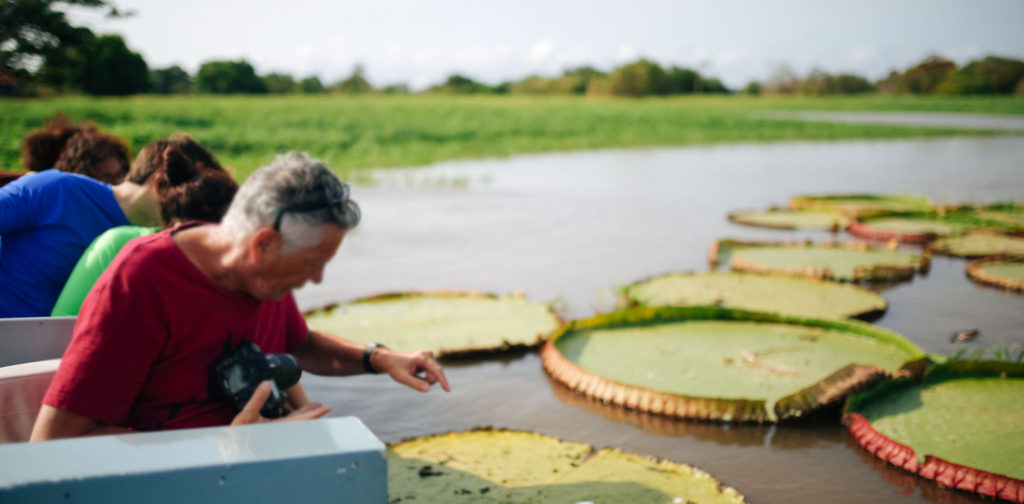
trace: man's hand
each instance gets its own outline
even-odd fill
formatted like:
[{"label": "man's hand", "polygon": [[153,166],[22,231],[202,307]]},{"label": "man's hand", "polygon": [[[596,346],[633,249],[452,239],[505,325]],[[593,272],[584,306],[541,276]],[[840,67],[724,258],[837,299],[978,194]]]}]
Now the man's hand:
[{"label": "man's hand", "polygon": [[436,360],[432,351],[394,352],[385,348],[379,347],[370,355],[370,362],[374,369],[382,373],[387,373],[396,381],[422,392],[427,392],[434,383],[440,383],[445,392],[450,392],[450,388],[442,368]]},{"label": "man's hand", "polygon": [[256,389],[245,406],[234,418],[230,425],[242,425],[267,422],[290,421],[309,420],[319,418],[331,411],[330,407],[314,402],[308,403],[284,416],[276,419],[269,419],[261,416],[260,411],[273,390],[269,381],[263,381]]}]

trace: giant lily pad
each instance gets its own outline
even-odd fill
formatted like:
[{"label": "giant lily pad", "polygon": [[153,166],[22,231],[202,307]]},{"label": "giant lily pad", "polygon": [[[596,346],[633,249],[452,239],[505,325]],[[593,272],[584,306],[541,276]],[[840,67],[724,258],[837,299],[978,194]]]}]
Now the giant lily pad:
[{"label": "giant lily pad", "polygon": [[923,357],[923,352],[898,334],[860,322],[806,318],[713,307],[663,307],[621,311],[570,323],[554,335],[540,351],[545,369],[555,380],[583,395],[622,406],[672,417],[763,422],[794,418],[837,401],[850,392],[890,374],[915,372]]},{"label": "giant lily pad", "polygon": [[976,213],[980,218],[1000,222],[1009,226],[1012,226],[1018,231],[1024,230],[1024,204],[1020,204],[1012,201],[1008,201],[991,204],[977,209]]},{"label": "giant lily pad", "polygon": [[535,433],[489,429],[424,437],[392,445],[388,450],[388,490],[392,502],[458,503],[529,502],[579,503],[584,502],[642,502],[743,503],[744,499],[735,489],[723,486],[706,473],[690,466],[652,459],[607,448],[598,451],[589,445],[567,442]]},{"label": "giant lily pad", "polygon": [[955,361],[930,369],[921,383],[906,379],[888,382],[868,392],[850,397],[843,420],[859,444],[878,457],[897,466],[950,487],[1020,503],[1024,500],[1024,365],[1017,363],[986,361]]},{"label": "giant lily pad", "polygon": [[991,259],[981,259],[970,262],[967,266],[966,271],[967,276],[976,282],[1012,291],[1024,292],[1024,260],[1012,260],[993,258]]},{"label": "giant lily pad", "polygon": [[850,219],[835,212],[829,211],[772,209],[765,211],[751,211],[730,213],[728,217],[731,222],[752,226],[787,229],[830,230],[834,231],[845,228],[849,225]]},{"label": "giant lily pad", "polygon": [[909,243],[923,243],[939,237],[961,235],[969,231],[990,231],[1013,232],[1019,230],[1020,226],[1005,222],[994,217],[993,213],[981,214],[968,206],[952,210],[944,209],[934,212],[909,212],[880,214],[872,217],[864,217],[852,223],[848,229],[853,234],[859,237],[877,240],[896,240]]},{"label": "giant lily pad", "polygon": [[929,248],[934,252],[941,254],[970,258],[992,256],[1024,257],[1024,238],[990,233],[974,233],[963,236],[951,237],[939,239],[932,243]]},{"label": "giant lily pad", "polygon": [[543,340],[543,336],[555,330],[561,323],[560,318],[547,306],[529,301],[519,296],[497,296],[468,292],[425,292],[382,295],[311,311],[304,314],[311,329],[339,335],[356,342],[380,342],[395,350],[431,349],[439,356],[452,356],[538,346]]},{"label": "giant lily pad", "polygon": [[623,288],[623,294],[629,304],[643,304],[649,306],[678,306],[709,305],[823,318],[842,318],[851,317],[868,319],[880,316],[886,309],[886,301],[878,294],[856,286],[831,282],[776,275],[764,275],[740,273],[721,273],[711,272],[698,274],[675,273],[655,277],[632,284]]},{"label": "giant lily pad", "polygon": [[790,209],[822,210],[835,211],[850,216],[865,216],[883,212],[925,211],[931,210],[931,203],[926,197],[914,195],[839,194],[831,195],[808,195],[796,196],[790,199],[789,204]]},{"label": "giant lily pad", "polygon": [[929,259],[904,251],[872,247],[862,242],[835,243],[747,242],[732,240],[720,240],[713,244],[709,256],[713,265],[728,263],[733,270],[760,273],[771,273],[841,281],[893,281],[911,278],[915,272],[927,270],[930,264]]}]

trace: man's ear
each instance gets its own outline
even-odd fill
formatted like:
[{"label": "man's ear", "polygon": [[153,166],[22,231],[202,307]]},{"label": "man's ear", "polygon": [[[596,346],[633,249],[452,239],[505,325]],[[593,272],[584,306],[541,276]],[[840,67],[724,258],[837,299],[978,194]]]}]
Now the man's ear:
[{"label": "man's ear", "polygon": [[251,254],[256,261],[262,261],[267,254],[275,255],[280,252],[281,237],[280,233],[268,227],[264,227],[255,233],[250,240],[249,245]]}]

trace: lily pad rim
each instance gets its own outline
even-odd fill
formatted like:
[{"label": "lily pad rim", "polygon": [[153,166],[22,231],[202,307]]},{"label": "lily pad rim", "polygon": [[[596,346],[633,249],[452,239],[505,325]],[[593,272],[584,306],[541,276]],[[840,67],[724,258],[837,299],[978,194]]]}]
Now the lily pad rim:
[{"label": "lily pad rim", "polygon": [[551,333],[539,334],[533,342],[528,344],[512,343],[505,342],[499,346],[479,347],[470,347],[441,350],[435,354],[440,359],[469,359],[492,356],[514,352],[527,352],[536,350],[542,346],[549,335],[563,327],[566,322],[554,309],[549,303],[540,303],[530,300],[517,292],[512,294],[504,295],[472,290],[449,290],[397,291],[390,291],[359,298],[344,302],[336,302],[305,310],[301,312],[303,318],[322,313],[328,314],[332,311],[342,306],[386,302],[396,300],[429,297],[456,299],[460,298],[501,300],[507,298],[521,299],[544,307],[547,312],[555,321],[556,326]]},{"label": "lily pad rim", "polygon": [[[696,320],[735,320],[790,324],[853,332],[896,346],[913,357],[903,364],[897,374],[918,375],[928,360],[923,350],[895,332],[860,321],[821,319],[712,306],[669,307],[627,309],[596,315],[587,319],[570,321],[552,335],[541,349],[542,366],[553,379],[577,393],[591,398],[623,407],[676,418],[760,423],[773,421],[763,399],[727,399],[670,393],[621,382],[584,370],[561,354],[555,345],[558,339],[576,329],[612,328]],[[807,409],[794,412],[787,406],[784,411],[776,411],[778,421],[794,418],[843,400],[847,394],[864,386],[863,380],[847,381],[848,375],[860,373],[864,380],[876,380],[878,371],[888,376],[888,371],[852,363],[823,378],[818,383],[778,399],[774,409],[792,403],[811,403]],[[821,385],[843,380],[844,392],[823,394],[818,389]]]},{"label": "lily pad rim", "polygon": [[973,260],[967,263],[965,272],[968,277],[975,282],[1009,291],[1018,292],[1024,292],[1024,280],[1018,280],[994,275],[984,271],[984,266],[996,263],[1024,264],[1024,258],[1011,256],[991,256]]},{"label": "lily pad rim", "polygon": [[[1002,495],[1000,490],[1011,483],[1024,491],[1024,480],[951,462],[934,455],[926,454],[924,463],[920,463],[916,451],[911,447],[898,442],[875,430],[870,421],[856,411],[865,403],[906,387],[931,385],[966,377],[998,377],[1003,376],[1024,377],[1024,363],[985,360],[975,361],[961,361],[957,360],[933,365],[926,370],[921,380],[904,376],[885,380],[872,389],[849,396],[843,408],[842,421],[859,446],[883,461],[920,476],[960,490],[1020,502],[1018,493]],[[957,481],[944,481],[942,474],[958,474],[962,478]],[[962,481],[982,482],[972,487],[958,484]],[[1007,480],[1003,487],[993,488],[999,479]],[[992,491],[980,490],[987,483]]]},{"label": "lily pad rim", "polygon": [[[617,291],[619,298],[618,310],[636,307],[648,308],[653,306],[630,297],[629,292],[640,285],[657,279],[678,276],[744,276],[768,278],[777,278],[792,281],[814,283],[822,283],[827,282],[845,288],[851,288],[874,294],[882,303],[882,307],[846,317],[867,322],[878,318],[885,314],[889,307],[888,300],[883,296],[875,292],[850,282],[837,282],[821,278],[811,277],[804,277],[774,273],[762,273],[750,271],[673,271],[649,276],[619,287]],[[701,306],[699,305],[686,305],[690,306]]]}]

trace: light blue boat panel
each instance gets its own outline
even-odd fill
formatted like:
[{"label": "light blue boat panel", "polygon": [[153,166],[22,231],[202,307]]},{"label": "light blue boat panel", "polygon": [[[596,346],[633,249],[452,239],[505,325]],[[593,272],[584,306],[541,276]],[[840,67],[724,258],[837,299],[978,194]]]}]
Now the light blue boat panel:
[{"label": "light blue boat panel", "polygon": [[299,422],[272,423],[246,426],[183,430],[0,445],[0,501],[5,503],[94,502],[212,503],[239,502],[300,502],[304,503],[339,502],[387,502],[387,471],[384,445],[355,416]]},{"label": "light blue boat panel", "polygon": [[77,316],[62,317],[0,318],[0,366],[6,366],[44,360],[61,358],[71,339]]}]

